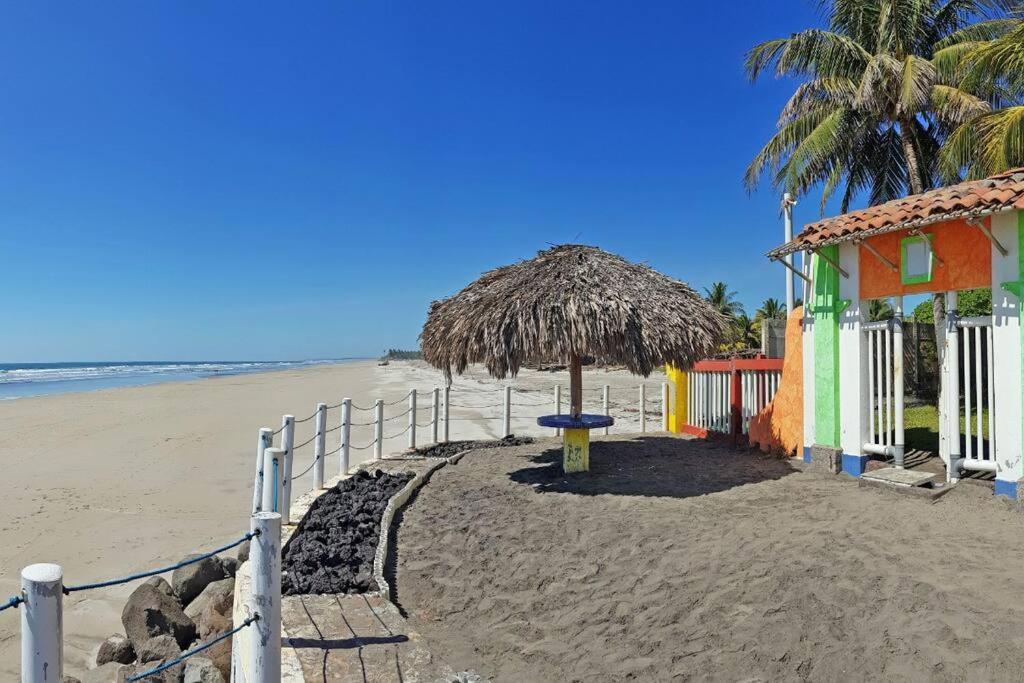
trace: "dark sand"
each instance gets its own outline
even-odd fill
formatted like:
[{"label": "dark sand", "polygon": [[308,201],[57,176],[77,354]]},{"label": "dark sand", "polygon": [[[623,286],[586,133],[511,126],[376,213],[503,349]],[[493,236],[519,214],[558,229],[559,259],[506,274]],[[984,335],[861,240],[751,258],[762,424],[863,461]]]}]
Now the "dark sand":
[{"label": "dark sand", "polygon": [[961,485],[933,505],[857,486],[853,479],[798,469],[789,463],[696,442],[649,434],[593,443],[590,473],[564,477],[553,442],[471,453],[457,465],[439,469],[406,510],[398,535],[395,597],[431,651],[459,669],[472,668],[496,681],[743,680],[1022,680],[1024,644],[1024,517],[977,485]]}]

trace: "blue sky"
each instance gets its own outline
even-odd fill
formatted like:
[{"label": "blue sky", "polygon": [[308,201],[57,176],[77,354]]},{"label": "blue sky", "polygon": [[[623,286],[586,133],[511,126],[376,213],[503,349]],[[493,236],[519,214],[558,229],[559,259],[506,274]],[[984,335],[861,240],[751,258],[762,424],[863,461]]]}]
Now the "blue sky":
[{"label": "blue sky", "polygon": [[[742,184],[743,168],[769,134],[793,83],[767,79],[753,86],[743,77],[742,55],[752,44],[818,23],[813,3],[545,2],[468,3],[397,1],[287,4],[187,2],[4,3],[0,33],[3,96],[0,100],[0,307],[0,360],[282,359],[376,355],[388,346],[413,347],[430,301],[452,294],[484,270],[530,256],[550,243],[581,241],[645,262],[700,289],[719,279],[728,281],[751,311],[767,296],[783,297],[781,266],[769,264],[762,254],[782,240],[777,194],[766,185],[749,197]],[[797,225],[818,217],[816,197],[797,206]]]}]

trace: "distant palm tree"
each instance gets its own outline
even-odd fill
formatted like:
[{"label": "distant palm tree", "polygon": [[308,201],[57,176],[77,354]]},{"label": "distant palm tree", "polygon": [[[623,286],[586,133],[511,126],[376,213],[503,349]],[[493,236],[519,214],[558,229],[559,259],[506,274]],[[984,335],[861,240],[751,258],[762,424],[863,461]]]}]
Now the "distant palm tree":
[{"label": "distant palm tree", "polygon": [[869,321],[875,321],[888,320],[894,316],[894,310],[887,299],[875,299],[870,301],[869,308]]},{"label": "distant palm tree", "polygon": [[744,313],[744,308],[739,302],[735,300],[736,295],[736,291],[730,291],[725,283],[720,281],[712,283],[711,288],[705,288],[705,298],[722,314],[731,320]]},{"label": "distant palm tree", "polygon": [[738,314],[733,320],[733,331],[735,348],[742,349],[753,349],[760,348],[761,343],[760,332],[760,327],[757,321],[748,317],[746,314]]},{"label": "distant palm tree", "polygon": [[758,309],[755,314],[755,320],[783,320],[787,317],[787,312],[785,304],[774,298],[767,298]]}]

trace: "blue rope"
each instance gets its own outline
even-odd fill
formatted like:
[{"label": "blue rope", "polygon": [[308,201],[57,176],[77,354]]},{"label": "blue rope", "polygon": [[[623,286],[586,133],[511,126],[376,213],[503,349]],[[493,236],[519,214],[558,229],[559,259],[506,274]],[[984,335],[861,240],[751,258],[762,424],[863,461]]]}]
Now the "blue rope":
[{"label": "blue rope", "polygon": [[273,459],[273,465],[272,472],[274,485],[273,496],[273,503],[272,512],[279,512],[278,505],[279,474],[278,470],[279,466],[277,459]]},{"label": "blue rope", "polygon": [[230,637],[259,619],[259,615],[255,615],[247,619],[239,626],[218,636],[212,640],[191,650],[183,653],[178,657],[155,668],[144,672],[133,675],[125,680],[126,682],[137,681],[160,673],[168,669],[180,664],[190,657],[195,655],[208,649],[220,642]]},{"label": "blue rope", "polygon": [[66,586],[62,589],[65,595],[74,592],[100,588],[127,583],[136,580],[172,571],[198,562],[240,545],[256,536],[259,531],[249,533],[235,541],[201,555],[184,560],[174,565],[156,569],[102,582],[72,586]]},{"label": "blue rope", "polygon": [[0,612],[10,608],[16,608],[20,604],[24,602],[23,598],[19,596],[15,596],[10,598],[6,603],[0,604]]}]

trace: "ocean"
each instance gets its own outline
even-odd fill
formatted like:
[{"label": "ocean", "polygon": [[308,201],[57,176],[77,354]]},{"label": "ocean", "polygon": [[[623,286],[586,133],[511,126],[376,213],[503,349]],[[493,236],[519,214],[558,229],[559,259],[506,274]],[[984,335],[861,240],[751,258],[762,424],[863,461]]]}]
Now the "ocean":
[{"label": "ocean", "polygon": [[77,362],[34,363],[0,363],[0,400],[121,387],[135,386],[219,376],[246,374],[342,362],[347,359],[330,360],[276,361],[195,361]]}]

